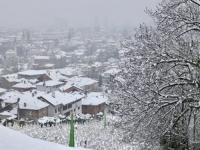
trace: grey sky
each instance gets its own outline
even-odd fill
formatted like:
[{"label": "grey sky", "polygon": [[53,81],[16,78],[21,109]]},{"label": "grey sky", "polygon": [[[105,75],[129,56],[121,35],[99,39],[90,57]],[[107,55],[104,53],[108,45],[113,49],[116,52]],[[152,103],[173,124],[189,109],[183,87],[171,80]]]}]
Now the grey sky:
[{"label": "grey sky", "polygon": [[70,26],[78,26],[82,25],[86,26],[94,24],[94,15],[99,16],[99,20],[100,24],[103,24],[103,21],[106,15],[110,24],[121,25],[125,25],[123,24],[130,23],[136,25],[143,22],[147,23],[151,22],[151,18],[143,11],[146,7],[150,8],[155,9],[156,5],[162,0],[0,0],[0,27],[5,26],[12,27],[16,26],[17,27],[35,27],[39,26],[48,27],[53,26],[56,18],[67,18]]}]

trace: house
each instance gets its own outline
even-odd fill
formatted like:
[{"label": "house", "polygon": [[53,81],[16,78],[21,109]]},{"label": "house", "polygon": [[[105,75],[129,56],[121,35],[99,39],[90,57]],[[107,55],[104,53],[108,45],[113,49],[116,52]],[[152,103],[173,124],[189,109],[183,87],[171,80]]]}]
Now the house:
[{"label": "house", "polygon": [[36,84],[36,88],[38,91],[47,92],[52,92],[58,90],[59,88],[60,87],[66,84],[63,82],[62,82],[51,80],[48,81],[40,82]]},{"label": "house", "polygon": [[[76,77],[78,76],[74,77],[68,79],[66,85],[65,83],[66,87],[70,87],[68,86],[73,85],[82,89],[83,89],[84,92],[95,91],[99,90],[98,89],[98,81],[95,80],[90,78],[84,77]],[[64,89],[66,89],[65,87]]]},{"label": "house", "polygon": [[66,66],[66,57],[61,55],[54,55],[50,56],[35,56],[34,61],[33,59],[34,63],[33,65],[34,69],[40,69],[55,68],[62,68]]},{"label": "house", "polygon": [[85,91],[81,88],[74,85],[73,83],[71,84],[67,83],[69,84],[66,84],[58,89],[60,90],[60,91],[68,93],[76,91],[79,92],[83,92]]},{"label": "house", "polygon": [[56,91],[54,92],[42,95],[38,98],[44,102],[48,103],[50,105],[48,109],[48,116],[54,117],[58,117],[60,113],[66,116],[69,116],[72,111],[76,114],[80,114],[82,113],[81,100],[84,96],[84,94],[76,93],[77,92],[71,93],[67,93]]},{"label": "house", "polygon": [[1,82],[0,80],[1,84],[1,87],[8,90],[9,89],[11,89],[13,85],[14,85],[21,82],[21,80],[19,80],[17,74],[13,74],[9,75],[5,75],[1,77]]},{"label": "house", "polygon": [[[23,94],[19,92],[14,90],[9,90],[11,91],[6,92],[2,95],[1,95],[0,99],[2,102],[2,108],[6,107],[6,106],[10,105],[12,106],[6,109],[6,110],[10,110],[9,111],[13,109],[11,108],[17,107],[17,104],[15,104],[19,101],[18,100],[22,95]],[[12,104],[14,105],[11,105]]]},{"label": "house", "polygon": [[81,71],[77,70],[77,68],[72,67],[74,68],[67,67],[65,68],[57,70],[60,72],[61,76],[62,75],[69,78],[77,76],[84,76],[84,75]]},{"label": "house", "polygon": [[17,116],[7,111],[2,112],[0,114],[0,118],[2,119],[13,118],[11,119],[17,118]]},{"label": "house", "polygon": [[63,81],[63,82],[68,79],[68,77],[61,75],[61,73],[57,70],[47,70],[47,72],[40,77],[39,80],[42,81],[54,80],[55,81]]},{"label": "house", "polygon": [[106,102],[108,101],[108,97],[107,97],[100,92],[92,92],[88,94],[87,93],[86,98],[85,96],[82,100],[82,113],[87,114],[87,113],[93,115],[95,115],[101,111],[102,112],[104,111]]},{"label": "house", "polygon": [[48,115],[48,104],[41,101],[37,98],[44,94],[43,92],[39,92],[35,90],[33,90],[26,92],[21,93],[21,92],[16,91],[12,90],[12,91],[7,92],[3,95],[2,95],[0,100],[3,100],[3,107],[0,111],[5,111],[12,112],[14,109],[19,108],[19,118],[27,118],[31,120],[37,121],[37,119]]},{"label": "house", "polygon": [[40,100],[34,95],[30,96],[22,96],[19,101],[19,113],[18,111],[19,118],[28,118],[30,120],[34,120],[36,123],[38,119],[48,115],[48,110],[49,104],[46,103]]},{"label": "house", "polygon": [[102,74],[103,78],[105,81],[109,81],[111,77],[113,77],[118,74],[119,74],[121,70],[119,69],[114,68],[106,71]]},{"label": "house", "polygon": [[36,86],[31,84],[30,82],[26,80],[21,80],[23,81],[12,86],[13,89],[18,91],[21,92],[29,91],[36,88]]},{"label": "house", "polygon": [[27,71],[19,72],[18,75],[19,80],[20,78],[29,79],[36,79],[43,75],[46,71],[47,70],[25,70]]},{"label": "house", "polygon": [[105,70],[105,69],[102,63],[100,62],[95,62],[95,63],[91,65],[91,68],[90,77],[97,78],[99,77],[99,74],[104,72]]}]

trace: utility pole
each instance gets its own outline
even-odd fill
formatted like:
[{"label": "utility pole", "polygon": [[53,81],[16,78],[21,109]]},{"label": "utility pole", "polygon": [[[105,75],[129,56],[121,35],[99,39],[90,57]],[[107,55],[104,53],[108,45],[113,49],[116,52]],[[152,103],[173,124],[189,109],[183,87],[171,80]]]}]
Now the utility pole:
[{"label": "utility pole", "polygon": [[19,122],[19,104],[20,98],[17,99],[18,107],[18,111],[17,109],[18,117],[18,124]]}]

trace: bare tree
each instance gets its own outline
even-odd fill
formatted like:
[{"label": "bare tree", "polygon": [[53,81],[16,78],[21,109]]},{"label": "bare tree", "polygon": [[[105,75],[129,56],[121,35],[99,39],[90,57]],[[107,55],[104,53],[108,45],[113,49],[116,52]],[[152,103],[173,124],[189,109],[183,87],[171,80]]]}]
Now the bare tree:
[{"label": "bare tree", "polygon": [[200,1],[198,0],[163,0],[158,6],[156,11],[147,10],[147,13],[152,17],[154,21],[157,26],[157,29],[161,30],[166,34],[164,35],[179,37],[189,32],[194,31],[200,32],[200,21],[199,23],[200,17],[199,11],[200,7]]}]

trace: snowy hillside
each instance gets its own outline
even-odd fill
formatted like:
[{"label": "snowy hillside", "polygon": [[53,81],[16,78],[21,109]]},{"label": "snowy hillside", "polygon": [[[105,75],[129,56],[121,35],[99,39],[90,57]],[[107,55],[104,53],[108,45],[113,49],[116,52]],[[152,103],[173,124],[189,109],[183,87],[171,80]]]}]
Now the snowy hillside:
[{"label": "snowy hillside", "polygon": [[10,129],[0,125],[0,150],[88,150],[90,149],[80,148],[82,147],[76,148],[70,148],[63,145],[61,145],[54,143],[41,140],[32,138],[26,135]]}]

